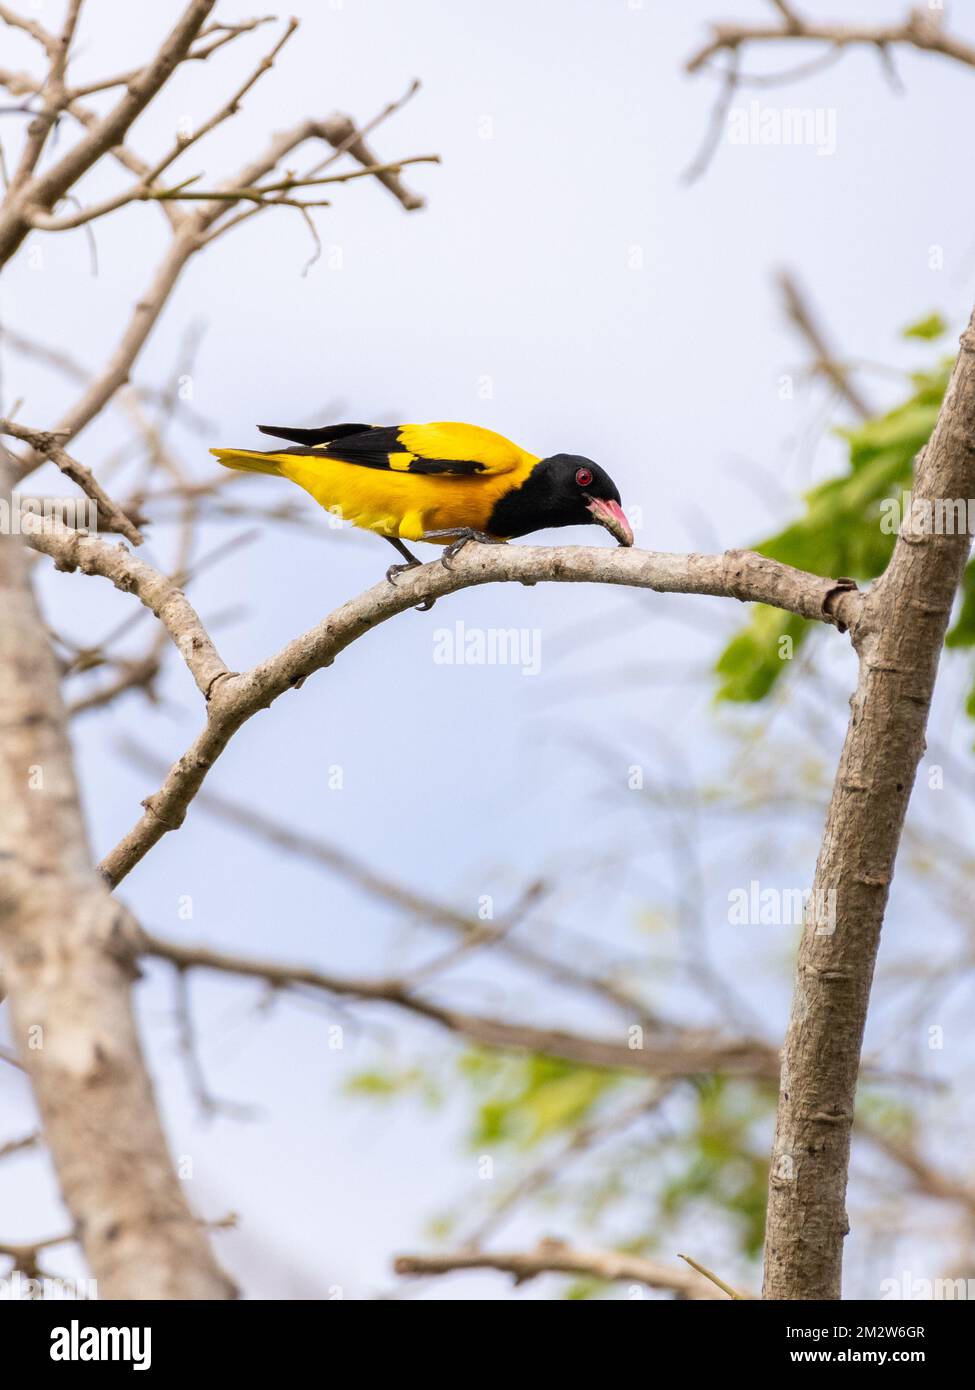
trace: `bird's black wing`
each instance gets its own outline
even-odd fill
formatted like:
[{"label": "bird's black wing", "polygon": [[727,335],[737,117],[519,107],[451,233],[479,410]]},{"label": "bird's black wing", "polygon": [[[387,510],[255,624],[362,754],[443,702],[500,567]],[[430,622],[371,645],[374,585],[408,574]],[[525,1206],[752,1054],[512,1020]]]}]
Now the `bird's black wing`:
[{"label": "bird's black wing", "polygon": [[466,459],[426,458],[408,450],[400,439],[401,426],[384,427],[355,424],[344,424],[314,429],[287,429],[278,427],[258,426],[262,433],[291,441],[303,447],[270,452],[319,457],[324,456],[362,467],[417,474],[440,474],[473,475],[487,471],[483,462]]},{"label": "bird's black wing", "polygon": [[304,445],[328,444],[335,440],[360,434],[367,434],[377,427],[361,423],[346,423],[337,425],[314,428],[300,428],[259,425],[258,429],[267,435]]}]

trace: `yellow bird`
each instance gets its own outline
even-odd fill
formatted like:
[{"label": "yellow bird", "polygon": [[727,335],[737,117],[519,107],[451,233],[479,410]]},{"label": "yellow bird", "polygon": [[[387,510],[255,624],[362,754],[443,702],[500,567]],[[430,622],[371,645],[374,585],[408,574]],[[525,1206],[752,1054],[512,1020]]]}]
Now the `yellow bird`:
[{"label": "yellow bird", "polygon": [[633,533],[622,509],[620,495],[608,474],[589,458],[565,453],[539,459],[493,431],[465,423],[438,422],[387,427],[352,423],[310,429],[258,426],[262,432],[292,444],[269,451],[222,448],[210,450],[225,467],[286,477],[306,490],[322,507],[350,523],[385,537],[405,559],[406,564],[390,566],[386,576],[392,583],[401,572],[421,563],[403,542],[424,540],[446,546],[443,558],[446,565],[468,540],[498,543],[539,529],[597,522],[610,531],[621,545],[633,545]]}]

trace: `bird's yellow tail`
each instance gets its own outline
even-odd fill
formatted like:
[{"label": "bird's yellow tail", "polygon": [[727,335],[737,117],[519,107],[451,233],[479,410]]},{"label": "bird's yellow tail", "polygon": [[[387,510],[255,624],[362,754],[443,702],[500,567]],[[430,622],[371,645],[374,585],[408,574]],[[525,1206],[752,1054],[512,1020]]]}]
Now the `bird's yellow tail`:
[{"label": "bird's yellow tail", "polygon": [[282,476],[277,462],[265,453],[228,448],[215,448],[210,451],[222,465],[237,470],[259,472],[277,476]]}]

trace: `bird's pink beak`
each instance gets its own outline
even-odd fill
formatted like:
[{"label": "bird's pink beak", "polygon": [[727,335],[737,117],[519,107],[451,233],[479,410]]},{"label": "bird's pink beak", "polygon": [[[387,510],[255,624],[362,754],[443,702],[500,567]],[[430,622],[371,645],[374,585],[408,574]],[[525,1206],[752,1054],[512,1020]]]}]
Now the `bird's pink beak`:
[{"label": "bird's pink beak", "polygon": [[621,546],[632,547],[634,540],[633,531],[619,503],[592,497],[588,503],[588,509],[597,523],[605,527],[617,540]]}]

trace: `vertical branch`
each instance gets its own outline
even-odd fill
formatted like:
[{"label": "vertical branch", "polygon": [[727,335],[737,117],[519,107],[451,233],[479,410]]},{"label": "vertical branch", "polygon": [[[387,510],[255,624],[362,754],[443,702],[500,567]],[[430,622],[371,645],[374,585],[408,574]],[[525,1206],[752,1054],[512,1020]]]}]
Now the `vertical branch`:
[{"label": "vertical branch", "polygon": [[[0,956],[19,1053],[30,1076],[62,1192],[102,1298],[230,1298],[235,1290],[216,1264],[201,1226],[190,1210],[171,1163],[141,1051],[131,1005],[132,958],[130,921],[93,870],[75,780],[56,663],[29,583],[25,550],[15,537],[0,538],[0,668],[5,674],[0,686]],[[12,472],[4,457],[0,472],[3,491],[9,496]]]},{"label": "vertical branch", "polygon": [[975,318],[973,314],[933,435],[919,459],[912,519],[906,517],[889,567],[868,596],[850,630],[861,661],[846,739],[835,781],[798,959],[790,1023],[784,1051],[768,1204],[764,1297],[770,1299],[836,1299],[840,1298],[843,1240],[848,1228],[845,1205],[856,1082],[875,962],[895,858],[924,740],[940,655],[954,599],[972,543],[964,527],[936,535],[930,521],[936,503],[975,495]]}]

